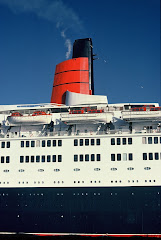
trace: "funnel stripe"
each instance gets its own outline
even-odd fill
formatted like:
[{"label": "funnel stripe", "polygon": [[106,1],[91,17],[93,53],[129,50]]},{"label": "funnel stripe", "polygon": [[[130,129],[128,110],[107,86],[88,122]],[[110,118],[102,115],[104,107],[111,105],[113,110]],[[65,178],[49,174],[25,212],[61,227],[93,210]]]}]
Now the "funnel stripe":
[{"label": "funnel stripe", "polygon": [[88,82],[69,82],[65,83],[56,85],[53,85],[53,87],[56,87],[67,84],[78,84],[83,83],[88,84]]},{"label": "funnel stripe", "polygon": [[84,71],[88,72],[90,70],[82,70],[78,69],[80,70],[71,70],[59,72],[55,73],[55,75],[62,74],[60,73],[73,72],[77,72]]}]

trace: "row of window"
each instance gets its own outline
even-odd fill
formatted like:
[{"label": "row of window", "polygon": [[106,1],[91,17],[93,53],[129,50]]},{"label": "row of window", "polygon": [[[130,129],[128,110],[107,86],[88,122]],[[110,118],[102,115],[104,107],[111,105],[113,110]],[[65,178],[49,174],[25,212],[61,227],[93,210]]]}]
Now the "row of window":
[{"label": "row of window", "polygon": [[100,145],[100,139],[81,139],[77,140],[79,139],[74,139],[74,146],[87,146],[91,145],[92,146],[96,145]]},{"label": "row of window", "polygon": [[127,145],[127,144],[131,145],[132,143],[132,138],[111,138],[111,145]]},{"label": "row of window", "polygon": [[[138,180],[128,180],[128,183],[137,183],[140,181]],[[111,183],[122,183],[122,181],[120,180],[114,180],[116,181],[111,180]],[[143,180],[146,182],[156,182],[156,180]],[[101,181],[90,181],[90,183],[101,183]],[[74,181],[74,183],[86,183],[83,181]]]},{"label": "row of window", "polygon": [[32,141],[21,141],[21,145],[22,149],[24,147],[41,147],[39,146],[44,147],[54,147],[58,146],[58,147],[62,146],[62,140],[40,140],[42,141],[38,140],[34,141],[34,140]]},{"label": "row of window", "polygon": [[[80,168],[75,168],[72,170],[77,172],[81,170]],[[144,170],[151,170],[151,167],[144,167]],[[57,168],[52,171],[56,172],[59,172],[61,170]],[[111,168],[110,170],[112,171],[116,171],[119,169],[115,168]],[[102,169],[98,168],[94,168],[94,171],[99,171]],[[38,172],[43,172],[46,170],[42,169],[38,169]],[[132,167],[128,167],[127,170],[134,170],[134,168]],[[19,169],[18,172],[25,172],[25,170],[23,169]],[[10,172],[8,171],[10,170],[7,169],[3,170],[3,172]]]},{"label": "row of window", "polygon": [[[139,180],[128,180],[128,183],[139,183]],[[111,180],[111,183],[122,183],[122,181],[120,180],[114,180],[116,181]],[[150,182],[148,183],[156,182],[156,180],[144,180],[145,183],[147,183]],[[44,181],[34,181],[34,184],[44,184]],[[56,184],[60,184],[60,183],[64,184],[64,181],[55,181],[52,183]],[[29,183],[28,181],[24,182],[25,181],[20,182],[19,180],[18,184],[29,184]],[[74,181],[74,184],[79,183],[79,184],[82,183],[84,184],[86,182],[82,181]],[[100,179],[99,181],[90,181],[90,183],[101,183]],[[9,184],[9,182],[0,182],[0,184]],[[32,194],[35,195],[37,194]],[[1,197],[1,193],[0,195]],[[8,195],[7,193],[6,195]],[[19,193],[18,195],[20,195]],[[39,195],[38,193],[37,195]],[[158,193],[159,195],[159,192]]]},{"label": "row of window", "polygon": [[20,163],[25,163],[23,162],[27,163],[32,162],[30,163],[39,162],[62,162],[62,155],[46,155],[48,156],[42,155],[43,156],[36,155],[38,156],[20,156]]},{"label": "row of window", "polygon": [[[44,184],[44,181],[40,182],[42,181],[36,181],[38,182],[34,181],[34,184]],[[18,184],[29,184],[28,180],[27,182],[22,181],[21,183],[19,180]]]},{"label": "row of window", "polygon": [[[133,183],[137,182],[138,184],[139,180],[128,180],[128,183]],[[120,181],[116,180],[115,181],[111,181],[111,183],[121,183],[123,181],[119,180]],[[145,180],[145,182],[156,182],[156,180]]]},{"label": "row of window", "polygon": [[161,159],[161,153],[155,152],[157,153],[143,153],[143,160],[157,160]]},{"label": "row of window", "polygon": [[10,156],[2,156],[0,157],[1,163],[10,163]]},{"label": "row of window", "polygon": [[101,161],[101,155],[99,154],[84,154],[86,155],[81,154],[79,155],[74,155],[74,162],[76,162],[81,161],[79,162],[88,161]]},{"label": "row of window", "polygon": [[117,161],[115,160],[119,161],[123,160],[124,161],[128,161],[126,160],[132,161],[133,159],[133,154],[131,153],[122,153],[124,154],[119,153],[117,154],[111,154],[111,161]]},{"label": "row of window", "polygon": [[[51,147],[62,146],[62,140],[34,140],[30,141],[21,141],[21,147]],[[92,146],[96,145],[100,145],[100,139],[74,139],[74,146],[87,146],[91,145]],[[111,145],[124,145],[128,144],[131,145],[132,143],[132,138],[111,138]],[[142,143],[145,144],[156,144],[160,143],[161,145],[161,137],[142,137]],[[4,141],[0,143],[1,148],[10,148],[10,142],[8,141],[6,142]]]},{"label": "row of window", "polygon": [[[22,169],[19,169],[18,172],[24,172],[26,170]],[[57,172],[61,171],[59,170],[61,169],[57,169],[57,168],[52,171]],[[44,169],[38,169],[38,172],[44,172]]]},{"label": "row of window", "polygon": [[10,142],[8,140],[7,142],[3,141],[3,143],[2,141],[0,145],[1,147],[2,148],[10,148]]},{"label": "row of window", "polygon": [[160,143],[161,145],[161,136],[160,138],[158,137],[142,137],[142,143],[145,144],[156,144]]}]

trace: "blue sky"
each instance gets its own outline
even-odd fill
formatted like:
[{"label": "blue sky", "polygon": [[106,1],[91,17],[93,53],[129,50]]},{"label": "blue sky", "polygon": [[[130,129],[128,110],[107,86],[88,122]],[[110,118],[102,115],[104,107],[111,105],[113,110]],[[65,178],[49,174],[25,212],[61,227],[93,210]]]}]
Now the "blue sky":
[{"label": "blue sky", "polygon": [[107,95],[109,103],[132,102],[160,102],[161,95],[160,74],[160,0],[102,0],[98,1],[86,0],[0,0],[0,81],[1,85],[0,104],[41,103],[50,102],[55,66],[59,63],[71,57],[71,47],[75,39],[91,37],[93,42],[94,51],[97,55],[98,60],[94,61],[94,70],[95,94],[103,95]]}]

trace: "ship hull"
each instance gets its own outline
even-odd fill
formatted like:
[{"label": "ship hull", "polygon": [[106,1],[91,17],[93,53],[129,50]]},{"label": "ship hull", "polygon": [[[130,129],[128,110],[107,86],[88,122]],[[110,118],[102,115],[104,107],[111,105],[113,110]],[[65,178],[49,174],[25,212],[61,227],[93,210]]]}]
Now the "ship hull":
[{"label": "ship hull", "polygon": [[161,186],[151,186],[147,187],[87,187],[55,188],[0,188],[0,232],[14,232],[37,233],[76,233],[99,234],[131,234],[157,234],[161,233]]}]

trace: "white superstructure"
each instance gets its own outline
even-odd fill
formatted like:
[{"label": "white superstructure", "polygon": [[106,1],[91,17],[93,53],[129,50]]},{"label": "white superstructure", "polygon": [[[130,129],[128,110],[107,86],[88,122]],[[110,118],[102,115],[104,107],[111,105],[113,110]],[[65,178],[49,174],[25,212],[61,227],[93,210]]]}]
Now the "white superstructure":
[{"label": "white superstructure", "polygon": [[[120,104],[98,105],[94,104],[71,106],[49,104],[31,105],[26,105],[2,106],[0,110],[1,128],[1,141],[0,146],[1,150],[1,168],[0,181],[1,187],[41,187],[39,186],[48,187],[61,186],[65,187],[92,186],[152,186],[161,184],[161,149],[160,112],[156,103],[144,104]],[[35,110],[39,112],[44,111],[50,118],[50,122],[35,124],[35,120],[32,115]],[[24,118],[24,115],[31,116],[30,125],[27,122],[19,120],[14,124],[9,120],[15,111],[20,113],[19,119]],[[141,109],[144,105],[144,111],[135,110],[136,106]],[[144,121],[141,119],[144,115]]]}]

